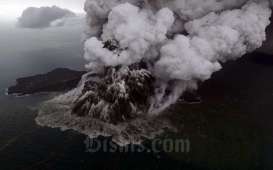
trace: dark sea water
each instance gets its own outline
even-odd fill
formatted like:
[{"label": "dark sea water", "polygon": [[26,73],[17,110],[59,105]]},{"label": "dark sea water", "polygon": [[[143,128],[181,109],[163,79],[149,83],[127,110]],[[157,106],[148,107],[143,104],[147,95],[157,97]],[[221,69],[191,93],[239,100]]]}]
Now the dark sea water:
[{"label": "dark sea water", "polygon": [[[0,26],[2,35],[0,43],[0,170],[83,170],[88,169],[101,170],[147,170],[153,169],[186,170],[190,169],[203,170],[273,170],[273,56],[268,56],[261,54],[255,54],[249,55],[239,61],[227,63],[225,69],[215,74],[212,79],[202,84],[199,93],[202,97],[202,103],[189,105],[189,104],[178,103],[170,108],[168,112],[172,117],[173,124],[181,128],[176,134],[166,134],[161,138],[178,139],[188,139],[191,144],[190,151],[186,153],[182,152],[174,153],[152,153],[145,151],[140,153],[132,152],[106,152],[102,150],[92,153],[86,152],[85,136],[72,131],[63,132],[58,129],[54,129],[37,126],[34,120],[37,114],[37,108],[41,102],[51,98],[53,94],[36,95],[18,98],[4,95],[5,88],[13,84],[15,79],[19,77],[33,75],[46,72],[58,67],[67,67],[80,70],[84,62],[81,57],[81,45],[76,30],[74,38],[67,38],[66,34],[72,34],[68,31],[60,35],[53,30],[45,35],[39,35],[37,31],[35,36],[26,30],[24,32]],[[44,36],[58,37],[56,41],[52,38],[45,42],[41,42]],[[65,42],[74,42],[74,43],[57,46]],[[98,138],[99,142],[110,139]],[[151,141],[147,141],[148,149]],[[6,44],[7,40],[12,43]]]},{"label": "dark sea water", "polygon": [[[5,89],[9,86],[14,84],[16,78],[44,73],[60,67],[83,70],[84,62],[82,57],[81,28],[61,28],[41,30],[32,30],[15,28],[12,23],[0,23],[0,170],[70,170],[93,169],[144,169],[163,168],[170,165],[175,165],[175,161],[165,158],[171,162],[166,162],[158,159],[158,155],[142,153],[124,153],[118,152],[112,153],[101,151],[94,153],[89,153],[85,144],[86,136],[70,131],[63,132],[58,129],[45,128],[36,125],[35,120],[37,113],[37,108],[41,102],[52,98],[55,94],[39,94],[26,97],[17,98],[12,96],[5,96]],[[98,140],[104,141],[109,139],[102,138]]]}]

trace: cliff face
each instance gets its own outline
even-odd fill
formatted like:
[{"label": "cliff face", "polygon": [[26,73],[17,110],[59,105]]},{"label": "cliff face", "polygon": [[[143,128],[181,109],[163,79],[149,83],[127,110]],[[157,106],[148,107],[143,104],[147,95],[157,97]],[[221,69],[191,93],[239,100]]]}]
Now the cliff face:
[{"label": "cliff face", "polygon": [[16,85],[13,86],[8,88],[8,94],[10,95],[14,94],[20,96],[29,94],[33,94],[43,92],[55,92],[69,90],[76,87],[76,86],[81,78],[81,76],[86,73],[83,71],[76,71],[64,68],[59,68],[45,74],[37,75],[29,77],[21,78],[20,78],[16,80]]}]

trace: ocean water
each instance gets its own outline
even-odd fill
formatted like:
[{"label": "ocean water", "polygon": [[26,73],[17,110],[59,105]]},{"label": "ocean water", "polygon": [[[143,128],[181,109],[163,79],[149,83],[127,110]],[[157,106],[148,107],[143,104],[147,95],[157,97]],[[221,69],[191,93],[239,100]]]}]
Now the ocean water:
[{"label": "ocean water", "polygon": [[[215,74],[212,79],[202,84],[199,93],[203,99],[202,103],[192,105],[178,102],[167,111],[173,122],[180,130],[176,133],[164,134],[160,139],[186,139],[190,141],[190,152],[164,152],[164,147],[159,154],[146,151],[139,152],[125,152],[121,151],[111,152],[100,149],[93,153],[87,152],[87,147],[85,143],[86,137],[73,131],[67,131],[63,132],[58,129],[54,129],[37,126],[34,120],[37,114],[37,108],[41,102],[51,98],[55,94],[41,94],[17,98],[10,96],[4,96],[5,88],[13,84],[16,78],[46,72],[59,67],[66,67],[79,70],[83,69],[83,63],[80,36],[81,32],[80,28],[70,29],[63,28],[44,30],[23,30],[16,28],[9,23],[0,23],[0,30],[0,154],[0,170],[69,170],[96,169],[111,170],[116,169],[133,170],[167,169],[230,170],[273,170],[273,61],[273,57],[255,53],[237,61],[225,64],[225,69]],[[96,140],[110,142],[110,138],[101,138]],[[151,147],[151,141],[146,141],[147,148]]]},{"label": "ocean water", "polygon": [[[35,120],[37,113],[37,109],[40,103],[53,97],[55,94],[40,94],[16,98],[12,96],[6,96],[5,93],[6,88],[14,84],[17,78],[27,76],[48,72],[55,68],[64,67],[83,71],[84,61],[82,57],[81,28],[59,28],[40,30],[34,30],[15,28],[14,23],[6,22],[0,22],[0,169],[3,170],[54,170],[97,169],[137,169],[151,169],[161,166],[157,165],[161,162],[156,155],[143,153],[112,153],[101,151],[94,153],[89,153],[85,144],[86,136],[70,131],[63,132],[58,129],[45,128],[36,125]],[[102,137],[102,141],[109,140]],[[147,165],[142,163],[144,162],[150,163]],[[169,163],[163,163],[167,166]]]}]

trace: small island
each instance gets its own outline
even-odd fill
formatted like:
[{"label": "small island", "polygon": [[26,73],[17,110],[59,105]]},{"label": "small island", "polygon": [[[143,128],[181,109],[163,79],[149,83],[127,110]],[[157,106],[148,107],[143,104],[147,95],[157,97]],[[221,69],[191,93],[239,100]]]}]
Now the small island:
[{"label": "small island", "polygon": [[82,76],[82,75],[86,73],[85,71],[77,71],[66,68],[58,68],[45,74],[42,74],[28,77],[20,78],[16,80],[16,85],[12,86],[7,89],[7,94],[10,95],[22,96],[32,94],[44,92],[61,92],[66,90],[70,90],[76,87]]}]

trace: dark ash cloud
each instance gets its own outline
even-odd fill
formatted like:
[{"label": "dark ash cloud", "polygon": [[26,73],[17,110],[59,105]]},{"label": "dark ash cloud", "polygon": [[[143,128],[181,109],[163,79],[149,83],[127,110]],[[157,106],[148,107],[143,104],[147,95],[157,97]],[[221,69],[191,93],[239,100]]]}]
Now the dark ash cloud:
[{"label": "dark ash cloud", "polygon": [[64,18],[68,17],[72,17],[77,16],[72,11],[65,9],[60,8],[56,6],[51,6],[53,7],[42,7],[38,8],[34,7],[30,7],[24,10],[21,16],[18,20],[18,26],[24,28],[42,28],[49,27],[53,21]]}]

